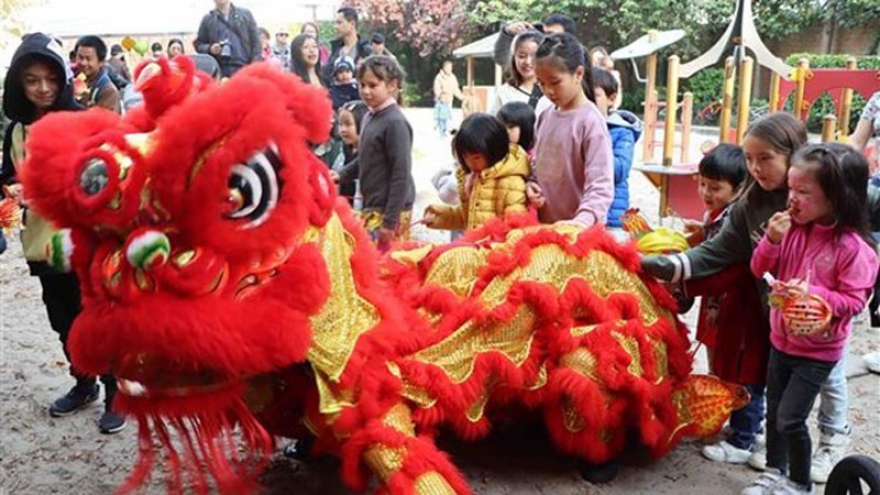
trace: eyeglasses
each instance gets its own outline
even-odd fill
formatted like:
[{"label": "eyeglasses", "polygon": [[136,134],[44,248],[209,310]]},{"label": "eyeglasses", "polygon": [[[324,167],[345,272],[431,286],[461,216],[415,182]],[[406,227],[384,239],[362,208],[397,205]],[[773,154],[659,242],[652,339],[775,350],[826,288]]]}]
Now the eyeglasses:
[{"label": "eyeglasses", "polygon": [[286,37],[285,38],[289,36],[288,33],[276,33],[276,36]]}]

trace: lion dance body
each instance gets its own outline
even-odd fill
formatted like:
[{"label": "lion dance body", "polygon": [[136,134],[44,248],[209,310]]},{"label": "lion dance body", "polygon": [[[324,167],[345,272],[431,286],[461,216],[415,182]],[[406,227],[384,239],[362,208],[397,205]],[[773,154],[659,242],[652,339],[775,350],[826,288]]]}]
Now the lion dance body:
[{"label": "lion dance body", "polygon": [[338,198],[325,166],[311,153],[308,144],[326,140],[332,111],[325,94],[268,66],[249,66],[222,85],[198,77],[188,59],[144,65],[136,76],[146,104],[123,117],[101,110],[47,116],[32,128],[22,179],[29,204],[63,229],[49,247],[56,264],[76,271],[82,287],[83,307],[69,341],[74,366],[85,373],[114,373],[121,384],[115,408],[139,420],[140,457],[121,492],[137,488],[151,473],[159,455],[166,467],[168,491],[243,493],[253,489],[252,461],[272,454],[275,436],[315,435],[315,449],[340,455],[345,483],[363,491],[375,475],[381,493],[434,495],[471,493],[465,480],[432,440],[442,426],[469,440],[488,434],[492,418],[514,407],[543,417],[552,440],[562,451],[598,464],[614,458],[635,439],[653,458],[666,453],[685,435],[711,435],[745,399],[740,391],[709,377],[692,376],[686,328],[672,315],[673,301],[658,284],[638,275],[638,255],[631,247],[618,245],[599,228],[583,230],[570,225],[540,226],[525,218],[491,224],[448,246],[401,246],[381,259],[345,201]]}]

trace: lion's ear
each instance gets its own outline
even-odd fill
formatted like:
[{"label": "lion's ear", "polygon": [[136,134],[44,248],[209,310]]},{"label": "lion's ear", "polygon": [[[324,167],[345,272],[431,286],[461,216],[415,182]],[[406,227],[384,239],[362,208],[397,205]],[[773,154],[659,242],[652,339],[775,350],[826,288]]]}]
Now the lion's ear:
[{"label": "lion's ear", "polygon": [[181,103],[193,94],[202,91],[212,85],[213,81],[206,75],[197,70],[193,61],[185,56],[178,56],[172,62],[162,56],[156,60],[143,62],[134,71],[134,83],[137,90],[143,95],[146,112],[154,122],[162,116],[165,112]]},{"label": "lion's ear", "polygon": [[331,102],[326,90],[307,84],[300,79],[267,64],[260,63],[247,66],[235,75],[234,79],[249,78],[257,79],[268,82],[277,87],[285,99],[283,103],[289,111],[293,119],[302,127],[306,134],[306,138],[312,143],[325,143],[329,137],[332,124],[333,111]]}]

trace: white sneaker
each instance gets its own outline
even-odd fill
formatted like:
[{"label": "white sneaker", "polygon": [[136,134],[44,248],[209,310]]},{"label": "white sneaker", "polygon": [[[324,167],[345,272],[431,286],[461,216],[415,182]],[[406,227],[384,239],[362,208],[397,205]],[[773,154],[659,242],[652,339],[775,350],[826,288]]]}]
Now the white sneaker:
[{"label": "white sneaker", "polygon": [[843,457],[846,452],[846,447],[849,441],[849,436],[841,434],[825,434],[823,433],[820,438],[820,442],[819,447],[812,457],[811,468],[811,480],[815,483],[826,483],[831,472],[834,467]]},{"label": "white sneaker", "polygon": [[796,483],[785,477],[780,485],[779,485],[772,491],[772,495],[811,495],[813,492],[813,488],[812,484],[804,486]]},{"label": "white sneaker", "polygon": [[724,462],[734,464],[742,464],[746,463],[750,456],[750,451],[743,449],[739,449],[726,441],[722,441],[714,444],[704,446],[701,450],[702,455],[711,461],[720,462]]},{"label": "white sneaker", "polygon": [[763,473],[750,485],[740,492],[741,495],[774,495],[774,490],[782,486],[787,479],[784,477],[775,470],[772,472],[767,472]]},{"label": "white sneaker", "polygon": [[767,469],[766,448],[766,444],[756,442],[752,452],[746,463],[752,468],[759,471],[764,471]]}]

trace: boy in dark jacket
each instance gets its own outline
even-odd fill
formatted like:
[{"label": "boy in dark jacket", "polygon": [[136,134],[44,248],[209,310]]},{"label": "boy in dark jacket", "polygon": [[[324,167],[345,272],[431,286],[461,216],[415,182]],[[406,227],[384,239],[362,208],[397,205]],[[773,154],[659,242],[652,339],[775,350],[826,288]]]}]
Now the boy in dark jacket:
[{"label": "boy in dark jacket", "polygon": [[606,226],[613,230],[622,230],[622,223],[620,218],[629,207],[629,197],[628,178],[632,163],[635,143],[639,140],[642,130],[642,123],[633,113],[623,110],[612,111],[611,108],[619,90],[617,80],[609,71],[596,67],[591,67],[591,73],[597,107],[606,118],[611,138],[614,158],[614,198],[608,213]]},{"label": "boy in dark jacket", "polygon": [[[17,173],[24,164],[25,145],[28,127],[49,112],[82,110],[73,97],[73,75],[59,43],[42,33],[33,33],[24,37],[22,43],[15,52],[4,82],[3,111],[12,122],[7,128],[3,144],[3,158],[0,182],[2,194],[22,201],[21,187],[16,180]],[[23,226],[21,234],[23,249],[31,274],[39,277],[42,288],[42,295],[52,329],[58,333],[68,360],[66,342],[74,320],[80,311],[80,294],[78,280],[74,274],[55,271],[47,262],[46,246],[54,233],[52,226],[34,211],[25,209],[22,220]],[[51,404],[48,412],[55,417],[67,416],[98,399],[99,390],[95,377],[83,375],[71,368],[76,384],[69,392]],[[123,429],[126,423],[124,418],[112,411],[111,406],[116,390],[116,382],[112,376],[102,376],[101,380],[105,386],[105,409],[98,426],[102,433],[114,433]]]}]

